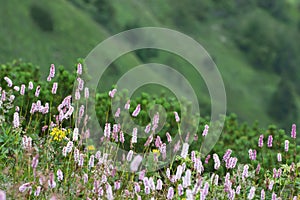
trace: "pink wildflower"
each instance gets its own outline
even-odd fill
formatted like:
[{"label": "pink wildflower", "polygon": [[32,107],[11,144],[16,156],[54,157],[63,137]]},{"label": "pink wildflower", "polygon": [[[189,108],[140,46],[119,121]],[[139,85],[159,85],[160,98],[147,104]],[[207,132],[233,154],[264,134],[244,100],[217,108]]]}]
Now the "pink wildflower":
[{"label": "pink wildflower", "polygon": [[248,199],[253,199],[255,194],[255,189],[257,189],[253,186],[252,186],[248,195]]},{"label": "pink wildflower", "polygon": [[229,148],[224,155],[223,158],[224,161],[227,161],[229,159],[232,152],[231,148],[230,150]]},{"label": "pink wildflower", "polygon": [[[34,196],[39,196],[42,188],[41,186],[37,186],[37,187],[34,193]],[[1,197],[0,199],[1,200]]]},{"label": "pink wildflower", "polygon": [[50,69],[49,77],[52,78],[54,78],[55,74],[55,65],[53,64],[51,64]]},{"label": "pink wildflower", "polygon": [[80,94],[80,90],[77,88],[76,87],[75,94],[75,100],[79,100],[81,96]]},{"label": "pink wildflower", "polygon": [[23,95],[25,94],[25,85],[23,83],[21,86],[20,94]]},{"label": "pink wildflower", "polygon": [[19,117],[19,113],[17,111],[16,113],[15,111],[14,116],[13,122],[14,128],[18,128],[20,125]]},{"label": "pink wildflower", "polygon": [[145,128],[144,132],[145,130],[145,133],[149,133],[151,129],[151,123],[149,123]]},{"label": "pink wildflower", "polygon": [[13,89],[18,92],[20,91],[20,87],[18,86],[14,86]]},{"label": "pink wildflower", "polygon": [[161,179],[158,179],[157,182],[156,190],[162,190],[162,186],[163,184]]},{"label": "pink wildflower", "polygon": [[209,189],[209,185],[208,182],[205,182],[203,190],[201,194],[202,199],[205,199],[208,194]]},{"label": "pink wildflower", "polygon": [[104,132],[104,137],[109,138],[110,138],[111,130],[111,124],[110,123],[106,123],[105,125]]},{"label": "pink wildflower", "polygon": [[120,135],[119,139],[120,137],[120,141],[122,144],[126,141],[125,140],[123,131],[120,131]]},{"label": "pink wildflower", "polygon": [[83,179],[85,185],[88,181],[88,174],[85,173],[83,176]]},{"label": "pink wildflower", "polygon": [[31,183],[30,182],[28,183],[23,184],[19,187],[19,191],[22,193],[29,189],[31,189]]},{"label": "pink wildflower", "polygon": [[94,157],[96,156],[92,155],[91,155],[89,160],[88,165],[90,168],[94,167]]},{"label": "pink wildflower", "polygon": [[52,90],[52,94],[56,94],[57,92],[58,83],[56,82],[54,82],[53,85]]},{"label": "pink wildflower", "polygon": [[134,185],[134,191],[137,193],[141,192],[140,191],[140,187],[139,183],[135,182]]},{"label": "pink wildflower", "polygon": [[166,152],[167,148],[166,150],[166,144],[164,143],[159,147],[159,151],[161,152],[163,160],[167,159],[166,158]]},{"label": "pink wildflower", "polygon": [[117,118],[120,117],[121,109],[119,108],[118,107],[117,111],[116,111],[114,116]]},{"label": "pink wildflower", "polygon": [[6,200],[6,193],[4,191],[0,190],[0,200]]},{"label": "pink wildflower", "polygon": [[150,187],[149,186],[145,186],[144,190],[145,192],[145,194],[150,194]]},{"label": "pink wildflower", "polygon": [[114,97],[117,91],[117,89],[112,89],[114,90],[109,91],[109,95],[111,98],[115,98]]},{"label": "pink wildflower", "polygon": [[33,157],[32,161],[32,165],[31,165],[34,170],[37,166],[39,161],[39,159],[38,161],[39,155],[38,154],[34,157]]},{"label": "pink wildflower", "polygon": [[136,108],[132,114],[133,117],[137,117],[141,109],[141,105],[139,103]]},{"label": "pink wildflower", "polygon": [[285,152],[288,152],[289,148],[289,140],[285,140],[285,145],[284,149],[285,147]]},{"label": "pink wildflower", "polygon": [[213,169],[218,170],[220,166],[220,162],[219,158],[217,154],[213,154],[214,164],[215,162],[214,167],[215,168]]},{"label": "pink wildflower", "polygon": [[265,200],[265,192],[263,188],[261,191],[261,195],[259,196],[261,196],[261,200]]},{"label": "pink wildflower", "polygon": [[264,135],[260,135],[258,142],[258,146],[261,148],[263,147],[263,141]]},{"label": "pink wildflower", "polygon": [[186,158],[188,154],[189,146],[189,144],[188,143],[184,143],[182,148],[181,157]]},{"label": "pink wildflower", "polygon": [[191,153],[191,161],[194,163],[196,160],[196,153],[197,152],[193,151]]},{"label": "pink wildflower", "polygon": [[28,86],[28,90],[32,90],[33,88],[33,83],[34,82],[30,81]]},{"label": "pink wildflower", "polygon": [[84,115],[84,111],[85,109],[84,105],[81,105],[79,109],[79,116],[80,120]]},{"label": "pink wildflower", "polygon": [[175,120],[178,124],[180,122],[180,118],[177,112],[175,111],[174,113],[175,117]]},{"label": "pink wildflower", "polygon": [[30,149],[32,146],[32,138],[31,137],[27,137],[25,134],[22,139],[22,145],[24,149]]},{"label": "pink wildflower", "polygon": [[205,160],[205,164],[209,164],[208,163],[211,157],[210,153],[209,156],[208,154]]},{"label": "pink wildflower", "polygon": [[7,77],[4,77],[4,79],[7,83],[8,87],[12,87],[13,84],[11,79]]},{"label": "pink wildflower", "polygon": [[240,195],[238,194],[240,194],[241,186],[242,185],[238,185],[236,188],[236,194]]},{"label": "pink wildflower", "polygon": [[143,180],[145,176],[146,172],[146,170],[143,170],[139,172],[139,180]]},{"label": "pink wildflower", "polygon": [[274,182],[275,184],[274,180],[271,180],[268,186],[268,190],[269,188],[270,192],[273,188]]},{"label": "pink wildflower", "polygon": [[149,186],[153,192],[155,189],[155,184],[152,176],[151,178],[150,176],[149,180],[148,185],[149,183]]},{"label": "pink wildflower", "polygon": [[85,87],[84,94],[85,98],[88,99],[89,97],[89,88]]},{"label": "pink wildflower", "polygon": [[66,151],[67,149],[67,153],[70,153],[72,150],[73,146],[73,142],[71,141],[70,140],[67,144],[66,148],[67,147]]},{"label": "pink wildflower", "polygon": [[260,163],[259,162],[255,171],[257,173],[255,174],[259,174],[261,167]]},{"label": "pink wildflower", "polygon": [[84,80],[79,77],[77,79],[78,84],[78,88],[81,92],[84,88]]},{"label": "pink wildflower", "polygon": [[54,174],[52,173],[50,173],[49,177],[48,184],[50,188],[55,188],[56,187],[56,183],[54,179]]},{"label": "pink wildflower", "polygon": [[5,101],[6,99],[6,94],[5,90],[2,90],[1,101]]},{"label": "pink wildflower", "polygon": [[162,142],[160,136],[157,136],[155,142],[156,149],[157,148],[159,148],[162,144]]},{"label": "pink wildflower", "polygon": [[296,124],[293,124],[292,126],[291,137],[295,139],[296,139]]},{"label": "pink wildflower", "polygon": [[197,141],[198,139],[198,135],[196,134],[194,134],[194,141]]},{"label": "pink wildflower", "polygon": [[169,132],[166,133],[166,134],[168,142],[171,143],[172,142],[172,138]]},{"label": "pink wildflower", "polygon": [[84,161],[84,154],[80,154],[79,156],[79,160],[78,165],[79,167],[83,167]]},{"label": "pink wildflower", "polygon": [[268,137],[268,147],[272,147],[273,137],[274,136],[270,135]]},{"label": "pink wildflower", "polygon": [[280,152],[279,154],[278,152],[277,157],[278,162],[282,162],[282,156]]},{"label": "pink wildflower", "polygon": [[182,183],[184,188],[186,188],[190,186],[191,184],[191,177],[192,173],[190,169],[187,169],[185,173],[185,175],[182,179]]},{"label": "pink wildflower", "polygon": [[127,158],[126,158],[129,163],[132,159],[133,153],[133,152],[134,151],[130,150],[127,155]]},{"label": "pink wildflower", "polygon": [[62,150],[62,154],[65,158],[67,155],[67,148],[65,147],[64,146]]},{"label": "pink wildflower", "polygon": [[181,148],[180,141],[179,139],[175,145],[174,146],[173,151],[175,154],[178,150],[179,152],[180,146]]},{"label": "pink wildflower", "polygon": [[128,100],[124,107],[125,110],[129,110],[130,106],[130,100]]},{"label": "pink wildflower", "polygon": [[178,196],[182,196],[184,194],[184,190],[182,185],[180,184],[177,186]]},{"label": "pink wildflower", "polygon": [[[76,147],[74,150],[74,160],[76,164],[79,160],[79,155],[80,153],[78,149]],[[67,149],[66,152],[67,154]],[[65,148],[65,147],[64,146],[64,148]]]},{"label": "pink wildflower", "polygon": [[277,196],[276,193],[273,192],[272,195],[272,200],[277,200]]},{"label": "pink wildflower", "polygon": [[136,155],[130,165],[130,168],[132,172],[136,172],[137,171],[139,166],[141,163],[143,159],[143,157],[139,155],[137,155],[137,157]]},{"label": "pink wildflower", "polygon": [[132,137],[131,141],[132,145],[133,143],[137,143],[137,133],[138,129],[137,128],[133,128]]},{"label": "pink wildflower", "polygon": [[57,177],[58,181],[62,181],[63,179],[63,173],[59,168],[57,171]]},{"label": "pink wildflower", "polygon": [[234,189],[229,189],[227,197],[230,199],[228,200],[234,200],[235,199],[235,195],[236,193]]},{"label": "pink wildflower", "polygon": [[200,158],[196,158],[194,165],[195,170],[196,168],[197,173],[202,174],[203,170],[204,172],[204,166],[203,168],[202,162]]},{"label": "pink wildflower", "polygon": [[106,198],[109,200],[113,200],[114,199],[111,185],[108,183],[106,185]]},{"label": "pink wildflower", "polygon": [[250,160],[256,160],[256,153],[257,155],[256,150],[249,149],[248,153],[249,151],[249,156]]},{"label": "pink wildflower", "polygon": [[35,96],[38,97],[40,93],[40,86],[37,86],[35,93]]},{"label": "pink wildflower", "polygon": [[169,187],[167,195],[167,199],[170,200],[168,199],[173,199],[174,194],[174,190],[173,187]]},{"label": "pink wildflower", "polygon": [[219,175],[217,173],[214,178],[214,185],[216,185],[217,187],[219,179]]},{"label": "pink wildflower", "polygon": [[249,176],[248,171],[249,167],[246,163],[246,165],[244,165],[242,176],[242,178],[244,181],[246,177],[247,178]]},{"label": "pink wildflower", "polygon": [[77,74],[80,75],[82,74],[82,64],[80,63],[78,63],[77,68]]},{"label": "pink wildflower", "polygon": [[78,128],[74,128],[73,132],[73,136],[72,140],[75,141],[77,141],[78,140],[79,130]]},{"label": "pink wildflower", "polygon": [[9,100],[11,102],[13,102],[15,98],[15,95],[10,95]]},{"label": "pink wildflower", "polygon": [[205,129],[203,131],[202,136],[206,137],[205,136],[207,135],[209,127],[208,125],[205,125]]},{"label": "pink wildflower", "polygon": [[228,168],[232,169],[235,168],[236,164],[237,164],[237,160],[239,160],[235,157],[231,157],[228,161]]},{"label": "pink wildflower", "polygon": [[119,190],[121,186],[121,182],[122,181],[118,180],[114,182],[114,188],[115,190]]},{"label": "pink wildflower", "polygon": [[153,135],[151,134],[148,138],[145,144],[143,145],[145,146],[149,146],[153,140]]},{"label": "pink wildflower", "polygon": [[178,164],[177,169],[175,177],[176,180],[182,179],[181,178],[183,170],[182,166],[180,165],[179,166]]}]

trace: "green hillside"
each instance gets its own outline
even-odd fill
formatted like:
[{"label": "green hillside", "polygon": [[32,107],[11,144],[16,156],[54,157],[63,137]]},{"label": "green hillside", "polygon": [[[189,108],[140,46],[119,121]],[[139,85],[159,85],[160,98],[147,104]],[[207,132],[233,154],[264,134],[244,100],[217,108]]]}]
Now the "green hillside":
[{"label": "green hillside", "polygon": [[[89,16],[77,9],[66,1],[30,1],[26,0],[21,2],[16,0],[8,1],[2,0],[0,9],[1,15],[0,23],[1,27],[0,31],[1,35],[0,39],[1,47],[0,61],[3,63],[11,60],[20,58],[25,61],[37,64],[43,68],[47,67],[52,63],[68,66],[79,58],[88,53],[92,47],[107,35],[106,31],[101,26],[89,19]],[[44,29],[39,26],[37,21],[33,19],[32,15],[38,11],[40,9],[40,16],[37,17],[45,27],[50,27]],[[49,18],[48,25],[44,23],[43,18]]]},{"label": "green hillside", "polygon": [[[299,30],[298,26],[300,19],[297,1],[287,1],[282,8],[278,8],[280,1],[270,5],[256,2],[248,3],[231,0],[226,3],[217,1],[177,1],[173,4],[171,0],[157,2],[134,0],[124,2],[101,0],[72,0],[34,1],[0,0],[1,4],[0,11],[1,15],[0,22],[0,62],[4,63],[18,58],[40,65],[42,69],[46,71],[51,63],[65,66],[70,70],[78,58],[84,58],[96,45],[109,36],[131,28],[149,26],[165,27],[180,31],[194,38],[202,44],[215,61],[223,77],[227,93],[228,111],[237,113],[241,119],[251,123],[258,119],[262,126],[276,121],[283,127],[290,127],[288,123],[297,121],[296,113],[300,110],[300,100],[297,85],[300,81],[296,74],[299,70],[294,67],[299,63],[299,59],[289,59],[299,51]],[[166,52],[158,51],[154,53],[146,50],[130,53],[115,61],[113,70],[107,72],[109,78],[101,85],[104,91],[117,81],[119,76],[131,68],[144,62],[154,62],[172,65],[188,78],[195,88],[201,88],[202,94],[198,96],[201,105],[206,105],[205,111],[209,112],[209,95],[200,77],[193,76],[194,72],[184,60]],[[290,83],[288,95],[280,95],[278,83]],[[284,96],[294,96],[292,101],[287,104],[287,108],[278,109],[287,101]],[[251,29],[251,23],[255,25],[264,27],[260,29]],[[285,63],[292,60],[285,69],[281,63]],[[283,44],[287,46],[289,50],[285,50]],[[297,105],[296,109],[289,105]],[[282,116],[287,116],[282,120]]]}]

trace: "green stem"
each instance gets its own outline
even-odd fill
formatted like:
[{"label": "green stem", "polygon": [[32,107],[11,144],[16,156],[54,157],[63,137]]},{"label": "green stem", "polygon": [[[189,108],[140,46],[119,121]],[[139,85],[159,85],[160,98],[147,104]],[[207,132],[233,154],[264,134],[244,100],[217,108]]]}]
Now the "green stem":
[{"label": "green stem", "polygon": [[69,161],[67,163],[66,173],[65,176],[64,185],[67,186],[67,180],[69,177],[69,170],[72,156],[73,152],[72,150],[69,155]]}]

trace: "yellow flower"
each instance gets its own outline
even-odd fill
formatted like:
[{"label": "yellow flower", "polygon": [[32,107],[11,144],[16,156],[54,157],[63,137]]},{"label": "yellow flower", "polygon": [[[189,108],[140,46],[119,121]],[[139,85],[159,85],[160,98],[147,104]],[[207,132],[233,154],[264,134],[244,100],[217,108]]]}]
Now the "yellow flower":
[{"label": "yellow flower", "polygon": [[86,147],[88,148],[87,149],[90,151],[94,151],[95,149],[94,145],[90,145]]},{"label": "yellow flower", "polygon": [[50,134],[53,138],[53,140],[58,141],[60,141],[66,137],[67,130],[56,128],[58,127],[54,127],[51,132]]},{"label": "yellow flower", "polygon": [[157,149],[153,149],[152,152],[158,156],[160,155],[160,151]]}]

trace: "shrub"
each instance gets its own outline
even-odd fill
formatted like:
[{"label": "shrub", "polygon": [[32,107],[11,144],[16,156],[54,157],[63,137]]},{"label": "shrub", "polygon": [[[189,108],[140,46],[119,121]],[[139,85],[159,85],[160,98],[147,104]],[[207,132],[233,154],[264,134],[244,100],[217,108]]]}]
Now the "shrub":
[{"label": "shrub", "polygon": [[33,20],[38,26],[41,30],[48,32],[52,32],[54,29],[54,23],[53,19],[51,15],[45,8],[35,4],[32,4],[30,8],[30,15]]},{"label": "shrub", "polygon": [[270,105],[268,109],[269,113],[270,118],[271,117],[275,120],[281,125],[285,127],[288,127],[292,119],[296,119],[298,118],[297,111],[297,107],[295,99],[293,87],[289,82],[290,81],[283,78],[279,83],[277,87],[277,91],[273,94],[273,96],[269,105]]},{"label": "shrub", "polygon": [[277,51],[279,43],[278,42],[278,38],[275,32],[269,30],[273,30],[274,27],[269,26],[271,25],[266,26],[265,22],[262,22],[255,16],[243,25],[242,27],[238,27],[239,31],[237,33],[236,42],[240,49],[245,53],[247,58],[254,67],[258,69],[270,71],[273,69],[273,65],[275,61],[277,55]]}]

